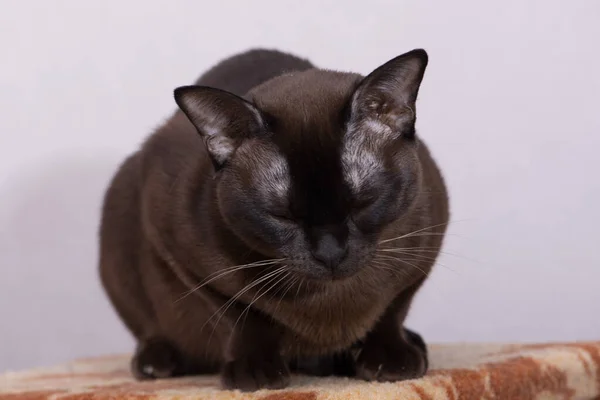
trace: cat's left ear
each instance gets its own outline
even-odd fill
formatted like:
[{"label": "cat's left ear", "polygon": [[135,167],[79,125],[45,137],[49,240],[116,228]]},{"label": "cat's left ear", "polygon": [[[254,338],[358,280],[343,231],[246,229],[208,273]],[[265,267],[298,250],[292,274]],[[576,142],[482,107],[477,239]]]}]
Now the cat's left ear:
[{"label": "cat's left ear", "polygon": [[414,134],[414,123],[416,119],[416,109],[415,105],[418,93],[428,61],[428,55],[424,49],[416,49],[388,61],[363,79],[353,94],[351,108],[353,117],[373,119],[387,126],[397,132],[409,135]]}]

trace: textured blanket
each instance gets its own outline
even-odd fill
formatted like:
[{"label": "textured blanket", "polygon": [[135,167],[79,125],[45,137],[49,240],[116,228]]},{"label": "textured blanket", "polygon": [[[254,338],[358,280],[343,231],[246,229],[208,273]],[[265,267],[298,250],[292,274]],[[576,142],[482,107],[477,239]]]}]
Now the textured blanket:
[{"label": "textured blanket", "polygon": [[370,383],[350,379],[295,377],[291,387],[285,390],[245,393],[219,390],[217,377],[209,376],[146,382],[134,382],[128,371],[128,356],[116,356],[81,360],[58,367],[21,372],[8,373],[0,376],[0,400],[39,400],[47,398],[64,400],[103,399],[212,399],[301,400],[340,399],[456,399],[600,399],[600,342],[582,343],[515,345],[431,345],[431,369],[427,376],[421,379],[396,383]]}]

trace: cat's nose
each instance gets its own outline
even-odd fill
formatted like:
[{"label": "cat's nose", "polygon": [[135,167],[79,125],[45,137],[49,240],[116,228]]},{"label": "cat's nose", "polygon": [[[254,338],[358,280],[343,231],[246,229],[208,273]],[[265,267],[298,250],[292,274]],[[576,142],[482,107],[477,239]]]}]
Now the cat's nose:
[{"label": "cat's nose", "polygon": [[348,251],[346,243],[339,243],[333,235],[325,234],[318,241],[315,248],[313,249],[312,254],[315,259],[329,268],[333,270],[344,260],[347,255]]}]

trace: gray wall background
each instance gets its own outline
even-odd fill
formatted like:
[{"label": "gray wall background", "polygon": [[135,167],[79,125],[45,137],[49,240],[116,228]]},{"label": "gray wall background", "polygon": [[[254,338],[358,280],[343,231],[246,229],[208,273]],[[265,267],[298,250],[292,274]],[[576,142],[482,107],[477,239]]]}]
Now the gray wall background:
[{"label": "gray wall background", "polygon": [[420,96],[418,128],[445,171],[452,195],[453,220],[444,258],[418,297],[409,323],[432,341],[529,341],[595,339],[600,338],[599,162],[600,134],[600,2],[594,1],[395,1],[213,2],[152,0],[123,2],[66,0],[40,1],[0,1],[0,266],[0,371],[49,364],[77,357],[129,351],[133,344],[100,291],[96,270],[96,235],[101,195],[117,164],[176,107],[171,96],[173,87],[192,82],[199,73],[221,58],[253,46],[274,47],[307,56],[320,66],[366,73],[392,57],[418,46],[430,52],[430,64]]}]

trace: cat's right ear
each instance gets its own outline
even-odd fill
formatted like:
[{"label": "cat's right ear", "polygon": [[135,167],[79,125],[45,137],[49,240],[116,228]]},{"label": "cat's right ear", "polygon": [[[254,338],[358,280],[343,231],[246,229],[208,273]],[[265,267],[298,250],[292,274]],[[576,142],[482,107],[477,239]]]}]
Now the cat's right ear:
[{"label": "cat's right ear", "polygon": [[254,136],[264,131],[264,121],[259,110],[249,102],[231,93],[218,89],[202,86],[186,86],[175,89],[174,93],[175,101],[179,107],[192,123],[204,140],[209,154],[217,171],[224,166],[244,139]]}]

